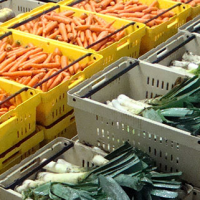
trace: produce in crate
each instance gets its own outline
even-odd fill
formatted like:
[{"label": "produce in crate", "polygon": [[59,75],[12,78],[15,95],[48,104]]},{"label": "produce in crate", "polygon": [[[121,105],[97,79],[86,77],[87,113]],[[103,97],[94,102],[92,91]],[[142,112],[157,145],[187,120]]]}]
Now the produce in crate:
[{"label": "produce in crate", "polygon": [[[93,14],[88,14],[84,13],[79,17],[74,15],[75,11],[68,10],[58,13],[54,11],[47,13],[36,19],[20,26],[19,30],[48,38],[66,42],[68,43],[77,45],[85,48],[97,41],[98,41],[112,33],[116,30],[113,26],[115,19],[110,24],[103,19]],[[119,40],[125,36],[125,31],[123,30],[106,39],[91,47],[93,49],[97,51],[101,50],[114,43]]]},{"label": "produce in crate", "polygon": [[[72,6],[76,8],[77,8],[91,11],[109,15],[133,21],[144,23],[148,21],[150,19],[162,13],[166,9],[160,9],[157,7],[158,3],[158,1],[156,0],[151,3],[152,4],[148,6],[138,1],[140,0],[132,0],[125,2],[117,0],[95,0],[97,1],[91,0],[86,0]],[[173,11],[169,11],[155,19],[147,23],[148,26],[151,27],[158,25],[169,20],[169,18],[173,17],[175,15]]]},{"label": "produce in crate", "polygon": [[[93,158],[94,163],[98,162],[102,166],[97,167],[85,168],[86,172],[82,172],[66,173],[69,165],[66,161],[60,160],[48,164],[45,168],[51,172],[39,172],[37,180],[26,180],[22,185],[17,187],[16,191],[21,192],[24,199],[54,199],[59,200],[63,199],[67,200],[78,199],[82,200],[87,199],[100,199],[108,200],[114,199],[118,200],[133,199],[138,200],[140,199],[149,200],[173,199],[177,197],[182,184],[178,179],[181,174],[180,172],[174,173],[161,173],[157,172],[152,159],[142,152],[134,148],[126,142],[125,144],[108,155],[104,158],[98,155]],[[78,166],[74,166],[70,163],[70,167],[78,170]],[[55,169],[59,164],[59,168]],[[66,171],[60,170],[62,168]],[[52,171],[56,172],[58,173],[52,173]],[[83,168],[79,167],[82,171]]]},{"label": "produce in crate", "polygon": [[[21,46],[20,42],[18,41],[13,42],[9,37],[7,37],[0,41],[0,49],[1,53],[0,58],[0,76],[20,83],[31,87],[35,86],[37,83],[49,77],[55,73],[60,69],[64,68],[72,62],[66,55],[62,55],[61,51],[56,47],[52,53],[45,53],[42,48],[37,47],[30,43],[26,47]],[[45,92],[50,90],[61,83],[66,81],[70,79],[70,77],[82,70],[86,67],[92,63],[88,63],[85,65],[80,65],[78,62],[68,69],[62,72],[41,85],[37,88]]]},{"label": "produce in crate", "polygon": [[185,52],[182,57],[182,60],[181,61],[177,60],[173,60],[171,63],[171,65],[169,67],[173,69],[182,72],[180,71],[187,72],[197,75],[198,74],[199,74],[200,57],[200,56],[196,55],[195,55],[191,52]]},{"label": "produce in crate", "polygon": [[142,102],[132,103],[134,101],[124,95],[119,95],[116,100],[112,100],[112,104],[109,104],[109,106],[112,106],[117,109],[128,114],[137,114],[149,119],[157,121],[189,132],[193,135],[200,135],[200,103],[199,105],[200,99],[200,76],[195,76],[189,80],[185,80],[170,91],[166,95],[152,99],[142,100]]},{"label": "produce in crate", "polygon": [[[16,96],[12,99],[11,99],[8,101],[0,105],[0,117],[9,111],[13,109],[17,106],[21,104],[22,102],[21,96],[19,95]],[[1,102],[6,99],[6,98],[10,96],[11,95],[2,89],[0,89],[0,102]]]}]

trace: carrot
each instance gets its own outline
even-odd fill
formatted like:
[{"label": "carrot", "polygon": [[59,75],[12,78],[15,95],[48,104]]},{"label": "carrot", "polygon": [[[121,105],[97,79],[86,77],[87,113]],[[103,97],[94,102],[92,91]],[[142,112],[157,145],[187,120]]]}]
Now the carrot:
[{"label": "carrot", "polygon": [[105,8],[113,1],[111,0],[104,0],[100,3],[100,7],[104,9]]},{"label": "carrot", "polygon": [[97,39],[97,36],[95,32],[92,32],[92,36],[94,41],[98,40]]},{"label": "carrot", "polygon": [[16,59],[16,55],[14,55],[9,58],[3,61],[0,65],[0,70],[1,70],[5,67]]},{"label": "carrot", "polygon": [[59,36],[60,30],[58,30],[56,31],[50,35],[49,34],[48,38],[53,39],[55,39],[58,34]]},{"label": "carrot", "polygon": [[43,62],[44,64],[49,63],[50,63],[53,57],[53,53],[50,53],[47,57],[45,61]]},{"label": "carrot", "polygon": [[36,64],[32,63],[34,64],[30,64],[32,68],[39,69],[45,68],[43,69],[50,68],[60,68],[61,65],[58,63],[47,63],[43,64],[45,63],[41,64]]},{"label": "carrot", "polygon": [[76,12],[69,10],[65,11],[62,12],[58,14],[63,15],[67,17],[71,16]]},{"label": "carrot", "polygon": [[29,59],[31,59],[38,56],[46,54],[44,55],[47,55],[47,53],[43,52],[38,52],[38,53],[28,56]]},{"label": "carrot", "polygon": [[48,33],[56,27],[58,26],[58,22],[56,21],[52,21],[54,22],[51,22],[47,25],[43,31],[46,35]]},{"label": "carrot", "polygon": [[80,18],[81,19],[85,19],[89,16],[85,13],[83,13],[79,16]]},{"label": "carrot", "polygon": [[27,85],[31,87],[32,87],[38,83],[44,76],[44,73],[40,73],[40,74],[35,75]]},{"label": "carrot", "polygon": [[47,59],[47,55],[45,54],[43,55],[41,55],[37,57],[30,60],[31,61],[26,64],[24,66],[23,64],[21,68],[23,69],[27,69],[31,68],[33,64],[37,64],[42,63]]},{"label": "carrot", "polygon": [[84,8],[85,6],[85,10],[91,11],[94,12],[94,11],[91,6],[90,4],[85,4]]},{"label": "carrot", "polygon": [[99,16],[94,15],[94,19],[98,22],[99,25],[104,26],[105,26],[105,25],[104,21],[100,20],[102,19],[98,17]]},{"label": "carrot", "polygon": [[[96,42],[97,41],[98,41],[103,38],[107,36],[108,35],[108,31],[102,31],[97,38]],[[107,39],[105,39],[105,40],[99,43],[92,47],[94,50],[98,50],[102,45],[103,43],[104,45],[107,41]]]},{"label": "carrot", "polygon": [[68,24],[66,24],[66,28],[68,33],[72,31],[71,28],[72,27]]},{"label": "carrot", "polygon": [[93,15],[91,13],[86,20],[86,25],[91,25],[93,19]]},{"label": "carrot", "polygon": [[92,38],[92,34],[90,30],[86,30],[85,33],[87,41],[88,40],[91,38]]},{"label": "carrot", "polygon": [[95,6],[96,6],[95,2],[91,1],[89,2],[91,7],[91,8],[94,13],[96,10]]},{"label": "carrot", "polygon": [[[55,76],[51,78],[51,79],[47,81],[46,88],[47,86],[47,91],[48,91],[51,85],[55,80],[58,75]],[[53,74],[52,73],[52,75],[53,75]]]},{"label": "carrot", "polygon": [[71,27],[74,38],[76,38],[77,34],[77,31],[75,29],[75,25],[72,21],[71,26]]},{"label": "carrot", "polygon": [[33,75],[33,71],[18,71],[14,72],[5,72],[0,75],[12,77],[15,76],[15,77],[18,76],[16,77],[25,76],[32,76]]},{"label": "carrot", "polygon": [[73,66],[72,66],[68,68],[70,75],[74,75],[74,70]]},{"label": "carrot", "polygon": [[62,81],[62,83],[70,79],[70,73],[66,72],[62,72],[64,77],[65,77]]},{"label": "carrot", "polygon": [[79,46],[83,47],[83,44],[80,38],[81,37],[77,37],[76,40]]},{"label": "carrot", "polygon": [[[16,57],[19,57],[23,55],[28,52],[31,52],[29,51],[35,49],[35,47],[31,47],[29,48],[23,49],[19,51],[18,51],[12,55],[16,55]],[[10,56],[11,56],[11,55],[10,54]]]},{"label": "carrot", "polygon": [[67,66],[68,64],[68,60],[67,56],[64,56],[64,54],[61,58],[61,68],[63,68]]},{"label": "carrot", "polygon": [[31,80],[32,79],[31,76],[27,76],[29,77],[24,77],[26,78],[22,83],[22,84],[27,85]]},{"label": "carrot", "polygon": [[58,23],[60,23],[69,24],[72,20],[67,19],[66,17],[60,16],[46,16],[47,19],[50,20],[54,21]]},{"label": "carrot", "polygon": [[13,66],[17,61],[18,60],[14,60],[14,61],[8,64],[7,66],[0,70],[1,74],[2,72],[6,72],[10,70],[10,68],[14,67]]},{"label": "carrot", "polygon": [[156,0],[152,2],[149,6],[150,7],[156,7],[158,5],[158,1]]},{"label": "carrot", "polygon": [[55,48],[54,52],[53,53],[54,57],[56,55],[58,55],[62,56],[62,53],[59,48]]},{"label": "carrot", "polygon": [[75,25],[79,26],[83,26],[82,25],[78,19],[77,17],[73,17],[73,21]]},{"label": "carrot", "polygon": [[107,29],[96,25],[90,25],[90,28],[89,29],[94,32],[101,32],[106,30]]},{"label": "carrot", "polygon": [[105,27],[105,28],[109,28],[117,21],[115,20],[110,23],[108,23]]},{"label": "carrot", "polygon": [[59,26],[59,31],[61,34],[65,42],[69,41],[68,40],[66,28],[64,23],[60,23]]},{"label": "carrot", "polygon": [[49,88],[49,90],[53,88],[62,82],[63,76],[63,75],[61,72],[55,79],[49,87],[48,90]]},{"label": "carrot", "polygon": [[146,5],[140,5],[140,6],[129,8],[131,9],[121,10],[117,12],[119,13],[128,13],[139,12],[148,8],[148,6]]},{"label": "carrot", "polygon": [[86,30],[90,28],[90,25],[80,25],[82,26],[77,26],[74,28],[78,31],[82,31]]},{"label": "carrot", "polygon": [[7,53],[8,52],[4,52],[0,54],[0,64],[3,60],[4,62],[5,57],[6,59]]},{"label": "carrot", "polygon": [[61,56],[59,55],[55,55],[54,60],[55,58],[55,63],[57,63],[61,65]]},{"label": "carrot", "polygon": [[76,72],[77,74],[77,72],[80,68],[80,64],[79,63],[75,63],[73,66],[75,74]]},{"label": "carrot", "polygon": [[80,38],[81,38],[81,42],[84,42],[85,38],[85,35],[83,31],[81,31]]}]

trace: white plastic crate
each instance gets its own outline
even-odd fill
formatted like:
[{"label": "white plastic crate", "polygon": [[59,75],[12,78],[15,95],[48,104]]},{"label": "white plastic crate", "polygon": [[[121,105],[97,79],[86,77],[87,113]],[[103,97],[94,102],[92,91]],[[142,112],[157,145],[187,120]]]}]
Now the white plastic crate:
[{"label": "white plastic crate", "polygon": [[40,1],[34,0],[9,0],[5,1],[1,3],[0,4],[0,9],[5,8],[9,8],[13,10],[15,14],[15,15],[19,15],[17,14],[28,12],[37,7],[45,4],[45,3]]},{"label": "white plastic crate", "polygon": [[[43,158],[47,158],[47,159],[55,155],[59,152],[63,150],[68,145],[69,145],[70,140],[63,138],[57,138],[47,145],[36,152],[36,153],[22,161],[22,162],[9,170],[0,176],[0,199],[3,200],[21,200],[21,195],[15,191],[11,189],[5,189],[5,188],[16,180],[22,177],[37,167]],[[88,167],[93,166],[90,162],[94,156],[95,154],[105,155],[105,153],[101,151],[97,151],[91,148],[81,144],[77,142],[75,142],[73,147],[66,151],[56,159],[61,158],[66,160],[67,161],[79,166]],[[187,193],[186,197],[183,192],[184,197],[179,200],[197,200],[200,196],[200,191],[196,189],[189,185],[186,186],[188,187],[183,190],[188,192]],[[35,172],[30,178],[30,179],[34,179],[36,174]]]},{"label": "white plastic crate", "polygon": [[[182,178],[197,187],[200,186],[200,178],[199,174],[200,164],[200,138],[192,136],[188,132],[135,115],[128,115],[115,110],[111,107],[104,104],[107,100],[112,100],[122,93],[136,100],[154,97],[156,95],[162,95],[167,93],[172,87],[177,77],[183,77],[183,75],[167,70],[169,69],[164,70],[160,67],[140,61],[140,64],[118,78],[112,78],[115,80],[105,86],[103,86],[110,78],[123,71],[136,60],[129,58],[122,58],[105,69],[68,92],[68,104],[74,107],[78,135],[80,142],[100,147],[105,150],[112,151],[123,143],[128,140],[133,145],[150,155],[155,160],[157,165],[160,170],[170,172],[179,171],[183,172]],[[80,98],[89,93],[88,92],[92,89],[97,91],[89,98]],[[97,90],[100,86],[102,88]]]},{"label": "white plastic crate", "polygon": [[[183,32],[181,31],[186,32],[193,32],[195,28],[199,27],[198,31],[199,29],[200,31],[200,15],[199,15],[192,20],[188,22],[179,28],[179,32]],[[195,31],[194,33],[196,34]]]},{"label": "white plastic crate", "polygon": [[[0,200],[21,200],[22,198],[21,194],[20,194],[15,191],[11,189],[3,189],[8,186],[15,181],[15,180],[20,178],[30,172],[37,167],[44,158],[48,158],[47,159],[51,157],[59,152],[68,145],[69,145],[70,140],[69,140],[65,138],[57,138],[51,142],[50,143],[39,150],[34,154],[31,156],[23,160],[20,164],[16,165],[12,168],[6,172],[0,175]],[[91,148],[86,146],[79,143],[74,143],[73,147],[66,151],[56,159],[56,160],[60,158],[64,159],[69,162],[73,164],[85,167],[91,167],[92,165],[91,161],[94,156],[94,155],[98,154],[105,155],[105,153],[96,151]],[[29,177],[29,179],[34,179],[36,174],[36,173]]]},{"label": "white plastic crate", "polygon": [[[179,32],[165,42],[153,49],[148,52],[138,59],[149,63],[155,63],[155,65],[162,67],[164,69],[168,68],[168,71],[169,70],[174,71],[174,70],[167,67],[170,66],[170,65],[173,60],[181,60],[183,54],[187,51],[191,52],[196,55],[200,55],[200,34],[199,36],[188,32]],[[184,75],[190,76],[194,76],[192,74],[185,72],[180,72]]]}]

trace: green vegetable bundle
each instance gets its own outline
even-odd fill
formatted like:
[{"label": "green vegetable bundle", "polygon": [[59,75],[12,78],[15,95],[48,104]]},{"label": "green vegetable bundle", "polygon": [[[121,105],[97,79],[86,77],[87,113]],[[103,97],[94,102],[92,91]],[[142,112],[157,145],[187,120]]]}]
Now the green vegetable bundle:
[{"label": "green vegetable bundle", "polygon": [[109,161],[98,167],[93,167],[86,172],[86,176],[75,184],[64,182],[49,182],[23,191],[23,195],[24,199],[31,198],[35,200],[89,200],[150,200],[173,199],[179,196],[177,191],[181,188],[181,182],[177,181],[177,180],[181,174],[180,172],[174,173],[160,173],[155,171],[154,162],[149,156],[138,150],[132,148],[132,146],[127,143],[105,157]]},{"label": "green vegetable bundle", "polygon": [[167,124],[172,126],[189,132],[193,135],[200,135],[200,76],[194,76],[193,78],[184,81],[180,84],[175,87],[165,95],[161,97],[149,100],[148,99],[148,104],[152,106],[146,109],[140,113],[142,116],[151,119]]}]

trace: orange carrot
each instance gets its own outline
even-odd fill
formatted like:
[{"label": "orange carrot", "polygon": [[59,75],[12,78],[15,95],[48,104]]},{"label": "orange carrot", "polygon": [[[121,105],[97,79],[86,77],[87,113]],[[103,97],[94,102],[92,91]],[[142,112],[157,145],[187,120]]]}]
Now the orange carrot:
[{"label": "orange carrot", "polygon": [[68,60],[67,56],[64,56],[64,54],[61,58],[61,68],[63,68],[67,66],[68,64]]},{"label": "orange carrot", "polygon": [[74,28],[78,31],[83,31],[89,29],[91,27],[88,25],[80,25],[82,26],[77,26]]},{"label": "orange carrot", "polygon": [[44,62],[43,61],[44,64],[49,63],[51,62],[53,55],[53,53],[50,53]]},{"label": "orange carrot", "polygon": [[53,53],[54,57],[56,55],[58,55],[62,56],[62,53],[59,48],[55,48],[54,52]]},{"label": "orange carrot", "polygon": [[65,42],[69,41],[68,40],[66,28],[64,23],[60,23],[59,26],[59,31],[61,34]]},{"label": "orange carrot", "polygon": [[69,24],[72,20],[67,19],[66,17],[60,16],[46,16],[47,19],[50,20],[54,21],[58,23],[60,23]]},{"label": "orange carrot", "polygon": [[60,30],[56,30],[55,32],[48,36],[48,38],[53,39],[55,39],[58,34],[59,36]]},{"label": "orange carrot", "polygon": [[79,36],[78,38],[77,36],[76,40],[79,46],[83,47],[83,45]]},{"label": "orange carrot", "polygon": [[0,64],[3,60],[4,62],[5,57],[6,59],[7,54],[8,53],[4,52],[0,54]]},{"label": "orange carrot", "polygon": [[113,1],[111,0],[104,0],[100,3],[100,7],[104,9],[105,8]]},{"label": "orange carrot", "polygon": [[71,16],[76,12],[69,10],[65,11],[62,12],[58,14],[63,15],[67,17]]},{"label": "orange carrot", "polygon": [[31,87],[32,87],[38,83],[44,76],[44,73],[40,73],[40,74],[35,75],[27,85]]},{"label": "orange carrot", "polygon": [[53,88],[62,82],[63,76],[63,75],[61,72],[55,79],[51,85],[50,85],[48,89],[49,89],[49,90]]},{"label": "orange carrot", "polygon": [[53,21],[49,23],[45,28],[43,32],[46,34],[48,33],[56,27],[58,26],[58,22],[57,21]]},{"label": "orange carrot", "polygon": [[1,70],[5,67],[16,59],[16,55],[13,55],[13,56],[3,61],[0,65],[0,70]]}]

